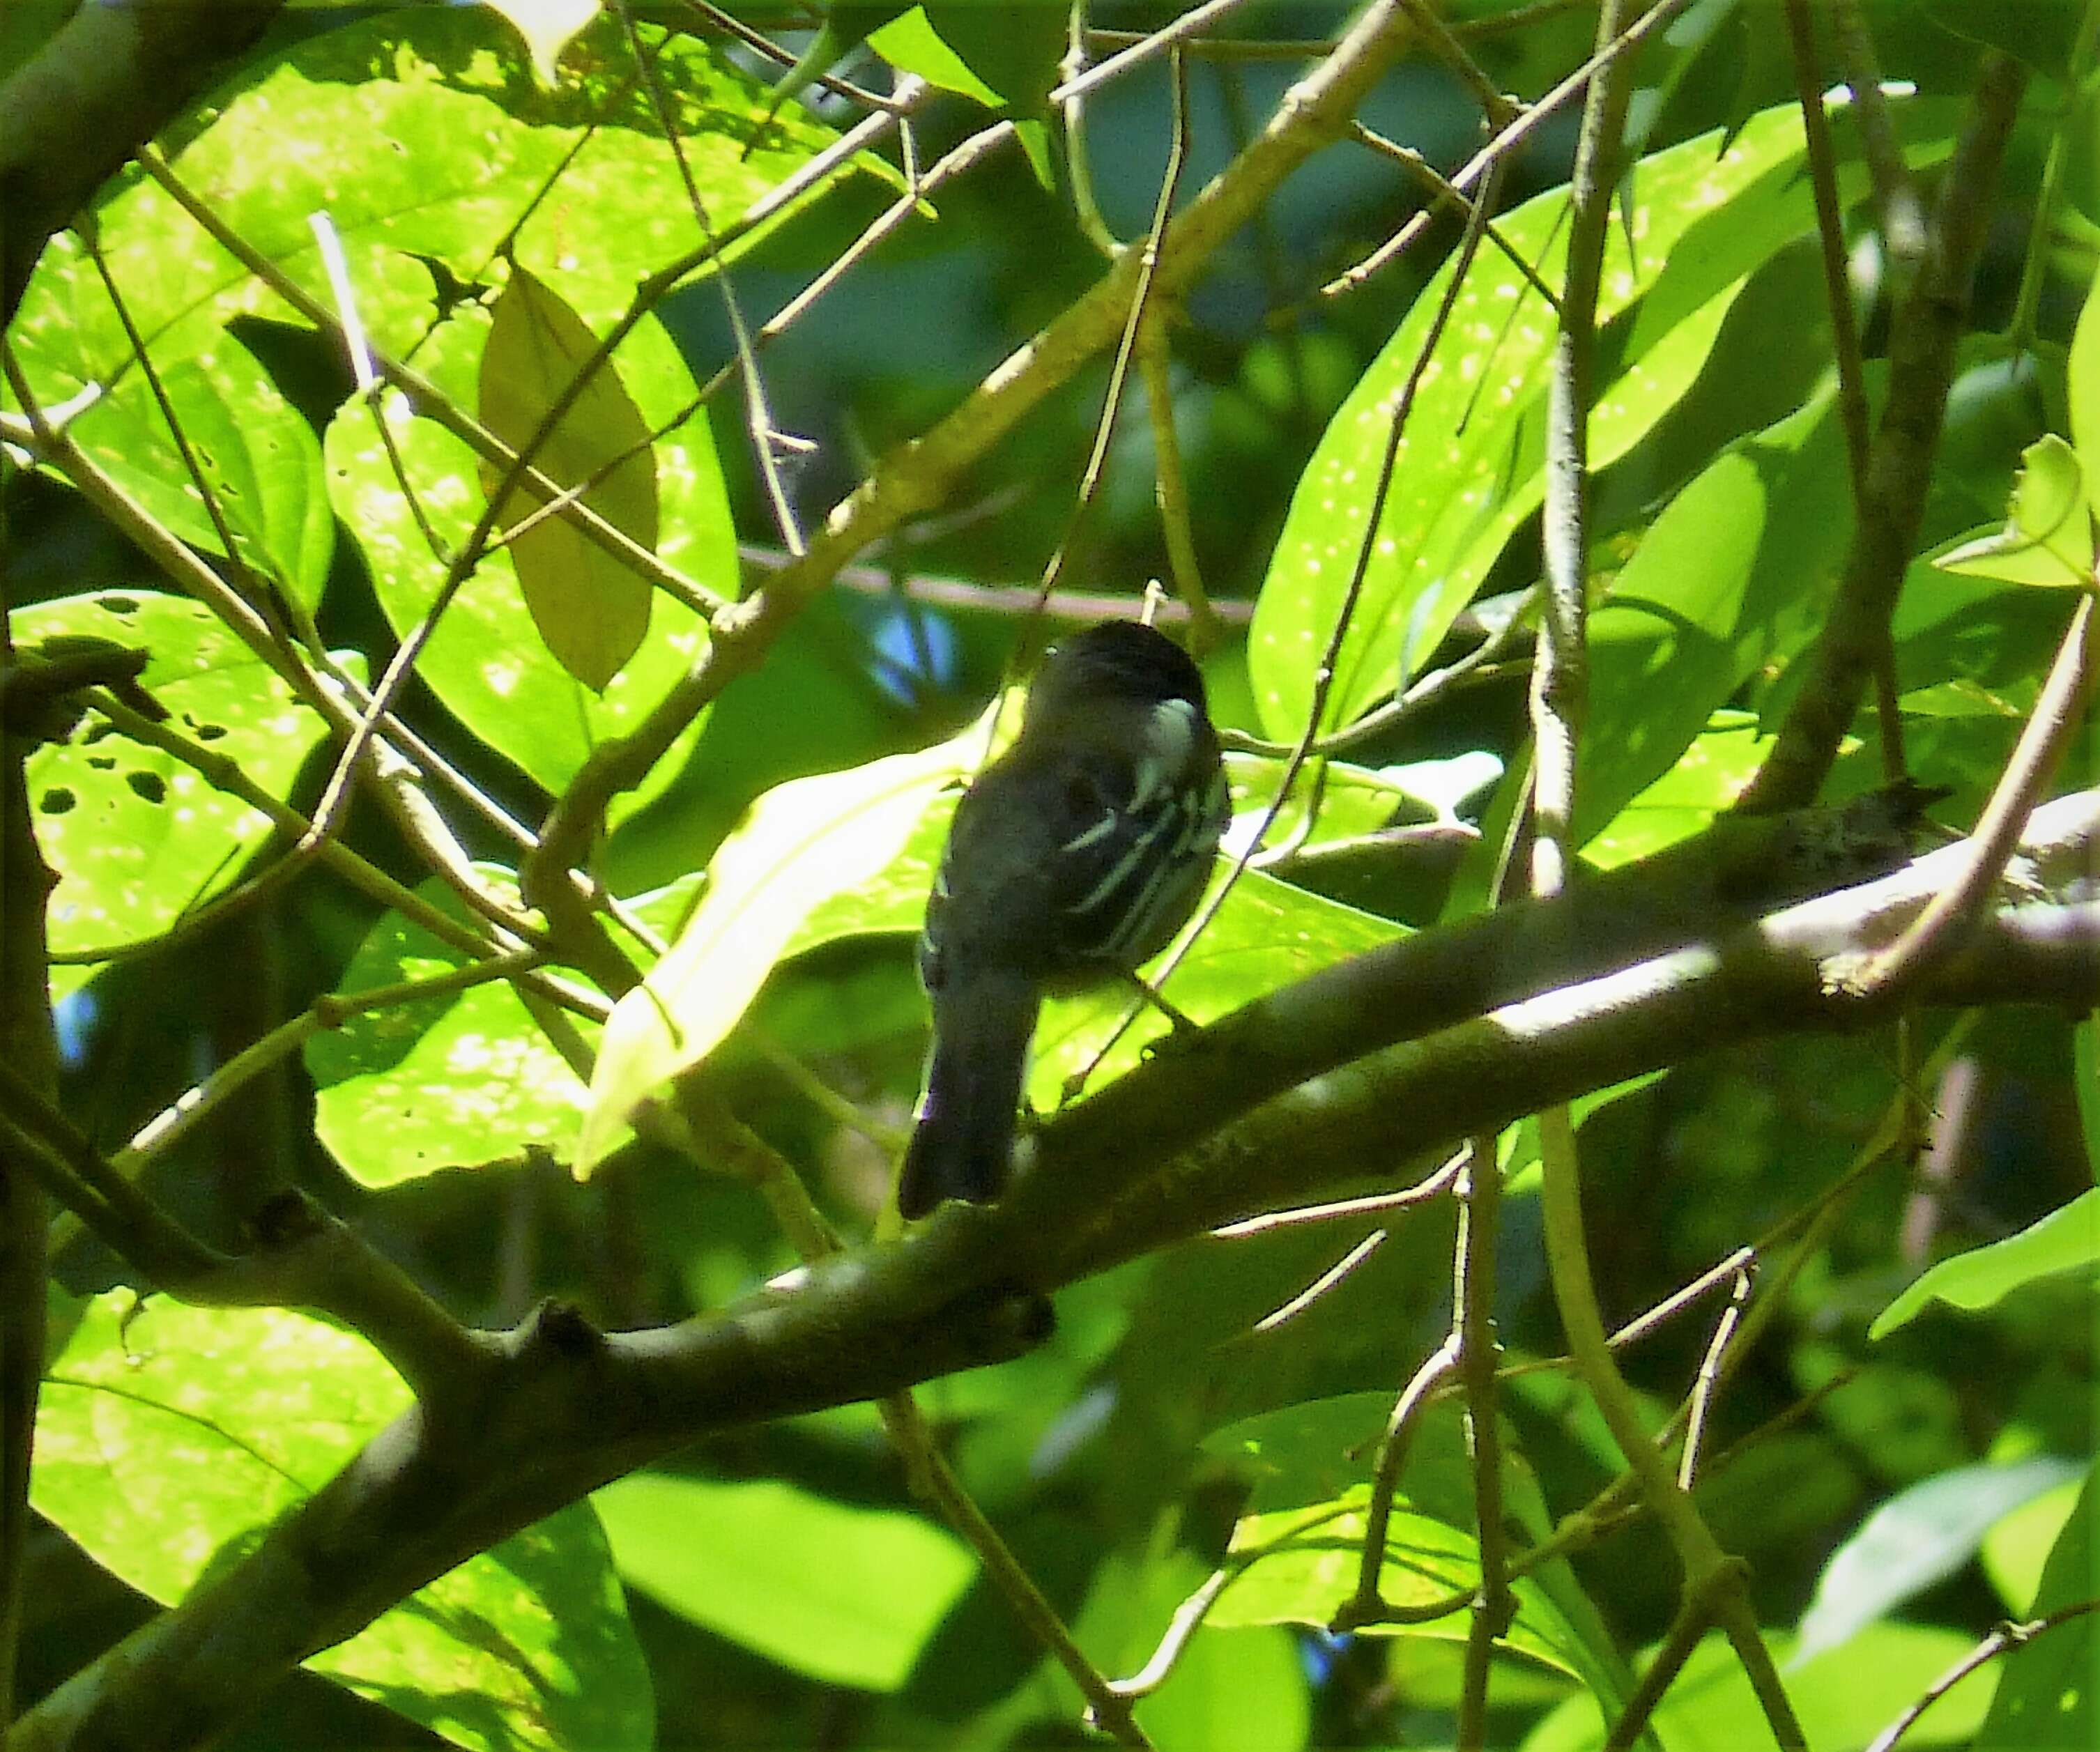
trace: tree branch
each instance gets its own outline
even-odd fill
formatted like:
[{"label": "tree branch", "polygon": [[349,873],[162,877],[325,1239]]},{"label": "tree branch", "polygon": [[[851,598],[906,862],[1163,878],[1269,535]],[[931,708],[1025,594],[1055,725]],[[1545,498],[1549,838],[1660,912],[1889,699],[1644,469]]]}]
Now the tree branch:
[{"label": "tree branch", "polygon": [[[1452,933],[1427,933],[1269,995],[1050,1122],[1039,1136],[1037,1162],[997,1207],[946,1208],[905,1242],[817,1264],[800,1283],[673,1328],[602,1336],[558,1308],[503,1338],[475,1379],[470,1415],[409,1416],[381,1434],[335,1481],[271,1529],[256,1551],[68,1681],[21,1724],[23,1748],[141,1744],[173,1752],[219,1732],[304,1656],[339,1640],[443,1571],[611,1478],[718,1429],[899,1391],[917,1381],[1020,1353],[1044,1335],[1048,1291],[1262,1204],[1306,1198],[1378,1158],[1436,1148],[1595,1087],[1775,1031],[1859,1028],[1894,1013],[1894,1003],[1848,1000],[1824,980],[1828,962],[1889,939],[1970,854],[1958,845],[1871,881],[1735,924],[1711,915],[1662,953],[1626,951],[1647,927],[1618,884],[1584,885],[1618,893],[1617,936],[1585,943],[1575,920],[1608,929],[1609,911],[1533,902],[1489,916],[1472,948],[1494,971],[1462,1013],[1413,989],[1424,957],[1394,952]],[[2100,994],[2100,905],[2003,910],[1900,996],[1918,1004],[2093,1001]],[[2100,832],[2100,791],[2045,804],[2028,822],[2026,876],[2042,887],[2078,872]],[[1685,866],[1652,859],[1648,878],[1674,886]],[[1559,972],[1587,954],[1597,971],[1564,978]]]},{"label": "tree branch", "polygon": [[285,0],[220,0],[210,7],[84,5],[0,89],[0,207],[7,221],[0,235],[0,329],[11,320],[36,262],[51,236],[70,224],[104,182],[223,73],[228,63],[252,46],[282,7]]}]

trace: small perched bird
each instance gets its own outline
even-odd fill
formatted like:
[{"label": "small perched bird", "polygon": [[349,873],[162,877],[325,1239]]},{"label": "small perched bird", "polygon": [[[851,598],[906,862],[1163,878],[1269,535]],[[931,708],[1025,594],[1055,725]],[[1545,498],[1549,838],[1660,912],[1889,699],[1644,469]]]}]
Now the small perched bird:
[{"label": "small perched bird", "polygon": [[1053,649],[1031,686],[1020,730],[1011,748],[981,773],[959,802],[919,942],[919,968],[933,1010],[933,1040],[924,1097],[898,1185],[899,1212],[917,1218],[948,1197],[979,1203],[997,1198],[1007,1180],[1029,1047],[1042,998],[1133,970],[1166,947],[1198,903],[1229,814],[1228,789],[1201,675],[1192,660],[1158,631],[1132,622],[1109,622],[1074,634]]}]

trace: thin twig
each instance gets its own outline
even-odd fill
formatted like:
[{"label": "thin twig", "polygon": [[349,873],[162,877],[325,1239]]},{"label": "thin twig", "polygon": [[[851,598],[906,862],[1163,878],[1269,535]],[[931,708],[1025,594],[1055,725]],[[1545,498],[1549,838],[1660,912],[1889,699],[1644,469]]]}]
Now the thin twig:
[{"label": "thin twig", "polygon": [[1993,211],[1990,197],[2027,77],[2024,67],[2007,55],[1987,56],[1969,123],[1943,183],[1924,262],[1890,330],[1888,400],[1872,449],[1866,491],[1841,582],[1815,645],[1799,662],[1804,678],[1767,760],[1738,800],[1737,809],[1754,814],[1798,806],[1811,801],[1838,750],[1887,641],[1890,616],[1921,525],[1959,340],[1965,329],[1974,271]]},{"label": "thin twig", "polygon": [[1954,1688],[1961,1680],[1997,1656],[2023,1646],[2049,1631],[2100,1610],[2100,1599],[2087,1599],[2059,1609],[2040,1618],[2024,1622],[2004,1621],[1940,1676],[1866,1748],[1866,1752],[1890,1752],[1926,1710]]},{"label": "thin twig", "polygon": [[1200,659],[1224,634],[1204,585],[1195,544],[1190,501],[1175,418],[1169,341],[1164,323],[1154,318],[1140,329],[1138,345],[1154,446],[1156,502],[1176,594],[1189,611],[1189,649]]},{"label": "thin twig", "polygon": [[1454,1331],[1420,1365],[1396,1400],[1379,1449],[1367,1508],[1357,1590],[1335,1615],[1335,1627],[1338,1631],[1376,1621],[1390,1609],[1383,1600],[1380,1583],[1392,1502],[1418,1418],[1432,1391],[1458,1370],[1460,1352],[1459,1335]]},{"label": "thin twig", "polygon": [[1497,1368],[1499,1348],[1493,1311],[1501,1178],[1494,1135],[1487,1133],[1471,1141],[1460,1206],[1454,1296],[1454,1331],[1459,1340],[1458,1372],[1463,1384],[1480,1578],[1466,1645],[1455,1738],[1458,1747],[1467,1750],[1485,1745],[1489,1678],[1495,1641],[1506,1633],[1516,1607],[1508,1575],[1507,1536],[1503,1525],[1502,1463]]},{"label": "thin twig", "polygon": [[[1508,162],[1518,148],[1600,73],[1613,65],[1688,5],[1691,0],[1662,0],[1626,32],[1617,36],[1480,149],[1449,181],[1457,192],[1469,195],[1493,167]],[[1418,213],[1368,257],[1320,289],[1321,297],[1337,296],[1356,289],[1392,263],[1426,232],[1434,216],[1434,209]]]},{"label": "thin twig", "polygon": [[1678,1477],[1680,1488],[1689,1492],[1696,1481],[1705,1431],[1729,1348],[1740,1323],[1754,1282],[1750,1269],[1747,1265],[1737,1272],[1729,1300],[1705,1353],[1689,1401],[1683,1446],[1680,1458]]},{"label": "thin twig", "polygon": [[1129,312],[1114,355],[1092,446],[1062,536],[1048,563],[1039,586],[1039,594],[1045,598],[1056,589],[1102,479],[1139,335],[1147,319],[1151,292],[1159,265],[1161,241],[1166,232],[1187,157],[1189,128],[1185,68],[1177,52],[1171,61],[1171,123],[1169,151],[1151,222],[1140,250]]},{"label": "thin twig", "polygon": [[[1396,161],[1431,189],[1436,197],[1434,205],[1455,205],[1462,214],[1471,213],[1476,201],[1432,165],[1418,149],[1392,141],[1359,121],[1352,125],[1352,137],[1382,156]],[[1522,252],[1491,219],[1485,221],[1485,236],[1557,313],[1560,297]]]},{"label": "thin twig", "polygon": [[1898,938],[1869,964],[1854,988],[1868,996],[1916,973],[1945,951],[1987,902],[2064,749],[2083,722],[2083,707],[2093,679],[2093,625],[2094,598],[2081,595],[2039,699],[1970,837],[1969,858],[1957,879],[1939,889]]},{"label": "thin twig", "polygon": [[1216,1238],[1232,1240],[1283,1229],[1361,1215],[1379,1214],[1427,1203],[1452,1188],[1464,1168],[1465,1157],[1462,1151],[1447,1159],[1436,1171],[1415,1184],[1397,1192],[1271,1212],[1220,1226],[1209,1232]]},{"label": "thin twig", "polygon": [[[1833,149],[1825,107],[1814,29],[1807,0],[1783,0],[1818,224],[1820,253],[1839,378],[1839,403],[1855,508],[1864,504],[1868,491],[1871,439],[1870,420],[1859,334],[1851,298]],[[1884,781],[1894,785],[1908,777],[1893,642],[1886,638],[1876,663],[1877,709]]]}]

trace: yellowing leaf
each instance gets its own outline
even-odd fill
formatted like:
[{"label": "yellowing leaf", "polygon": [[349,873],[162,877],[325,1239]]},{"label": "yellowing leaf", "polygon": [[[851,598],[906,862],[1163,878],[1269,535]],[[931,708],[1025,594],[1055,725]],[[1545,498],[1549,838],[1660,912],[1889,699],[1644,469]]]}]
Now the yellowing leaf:
[{"label": "yellowing leaf", "polygon": [[[515,267],[497,302],[481,367],[479,410],[483,422],[514,450],[527,446],[557,405],[567,404],[558,423],[532,456],[539,470],[566,488],[589,484],[583,501],[643,547],[654,547],[659,533],[657,483],[648,427],[609,361],[601,364],[571,399],[569,386],[598,351],[598,340],[569,306],[541,281]],[[638,649],[649,626],[651,589],[648,583],[558,514],[545,518],[509,544],[525,600],[542,639],[562,666],[586,686],[602,692]],[[523,484],[508,494],[499,514],[499,527],[516,525],[549,501]],[[484,463],[481,470],[485,490],[496,492],[502,474]]]},{"label": "yellowing leaf", "polygon": [[821,903],[876,876],[898,855],[926,809],[985,746],[982,722],[934,748],[783,784],[764,794],[715,854],[704,897],[677,941],[644,982],[620,1000],[608,1022],[594,1071],[574,1171],[585,1176],[611,1149],[638,1105],[677,1075],[700,1062],[731,1030],[805,918]]}]

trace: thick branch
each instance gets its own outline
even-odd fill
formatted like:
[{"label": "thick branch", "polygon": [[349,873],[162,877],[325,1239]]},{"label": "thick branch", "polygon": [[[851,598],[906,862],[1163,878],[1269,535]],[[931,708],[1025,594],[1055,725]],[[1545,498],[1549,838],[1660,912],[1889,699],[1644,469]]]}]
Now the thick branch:
[{"label": "thick branch", "polygon": [[1873,447],[1858,523],[1839,588],[1818,642],[1805,659],[1805,677],[1769,758],[1740,799],[1745,811],[1798,807],[1814,798],[1888,642],[1890,618],[1921,527],[1959,341],[1965,329],[1975,266],[1988,233],[1998,171],[2025,86],[2027,71],[2009,57],[1994,55],[1985,64],[1970,126],[1947,174],[1920,273],[1897,314],[1890,336],[1888,399]]},{"label": "thick branch", "polygon": [[7,216],[0,236],[0,329],[11,321],[37,259],[51,236],[69,224],[104,182],[224,72],[228,63],[251,46],[281,8],[285,0],[218,0],[208,6],[89,4],[82,7],[33,59],[0,86],[0,211]]},{"label": "thick branch", "polygon": [[[602,1336],[555,1310],[530,1322],[430,1424],[413,1414],[385,1432],[324,1489],[271,1530],[255,1554],[77,1675],[24,1720],[20,1745],[183,1748],[219,1732],[298,1659],[350,1634],[434,1576],[600,1483],[716,1429],[896,1392],[917,1381],[1018,1353],[1043,1335],[1046,1292],[1259,1204],[1304,1196],[1373,1161],[1482,1131],[1590,1088],[1766,1033],[1864,1026],[1892,1011],[1846,998],[1824,977],[1832,958],[1865,953],[1892,935],[1969,853],[1957,845],[1872,882],[1802,902],[1762,919],[1684,932],[1662,953],[1626,949],[1643,927],[1617,883],[1617,934],[1597,943],[1570,929],[1579,899],[1493,914],[1474,950],[1493,970],[1462,1008],[1412,986],[1425,958],[1384,951],[1272,994],[1046,1126],[1032,1167],[999,1207],[949,1208],[903,1244],[855,1252],[814,1267],[799,1284],[673,1329]],[[2032,906],[1998,914],[1903,998],[1919,1004],[2092,1003],[2100,993],[2100,906]],[[2029,823],[2027,877],[2045,885],[2079,868],[2100,829],[2100,792],[2045,805]],[[1683,864],[1655,860],[1649,880],[1683,880]],[[1565,970],[1584,956],[1598,971],[1579,984]]]}]

